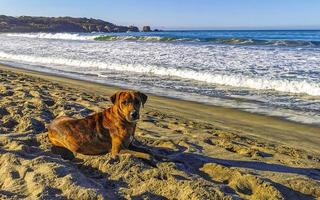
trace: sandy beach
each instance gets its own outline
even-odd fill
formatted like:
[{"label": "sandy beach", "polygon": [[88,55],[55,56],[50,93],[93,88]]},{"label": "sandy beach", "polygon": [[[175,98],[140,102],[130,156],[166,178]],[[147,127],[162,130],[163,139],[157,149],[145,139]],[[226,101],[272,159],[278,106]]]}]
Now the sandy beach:
[{"label": "sandy beach", "polygon": [[169,157],[168,161],[158,161],[155,167],[130,155],[122,155],[114,162],[109,154],[98,156],[86,156],[78,154],[72,159],[63,159],[58,152],[53,151],[47,136],[47,126],[55,117],[66,115],[80,118],[101,111],[111,105],[109,97],[121,88],[113,87],[4,66],[0,67],[0,199],[258,199],[320,199],[320,127],[290,122],[276,118],[253,114],[233,109],[212,106],[185,101],[150,95],[136,132],[136,139],[156,155]]}]

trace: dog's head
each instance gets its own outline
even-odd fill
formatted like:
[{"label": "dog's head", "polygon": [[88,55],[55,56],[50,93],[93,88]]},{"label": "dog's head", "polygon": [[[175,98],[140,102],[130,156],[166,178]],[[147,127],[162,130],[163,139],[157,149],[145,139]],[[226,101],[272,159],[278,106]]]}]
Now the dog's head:
[{"label": "dog's head", "polygon": [[140,92],[136,91],[119,91],[111,96],[111,101],[116,107],[117,105],[118,110],[125,118],[128,122],[137,122],[140,117],[140,110],[142,106],[146,103],[148,96]]}]

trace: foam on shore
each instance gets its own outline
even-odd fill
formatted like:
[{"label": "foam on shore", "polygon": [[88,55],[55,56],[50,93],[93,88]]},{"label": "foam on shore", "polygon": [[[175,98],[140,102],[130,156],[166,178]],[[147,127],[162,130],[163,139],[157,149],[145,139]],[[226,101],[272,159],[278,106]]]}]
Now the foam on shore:
[{"label": "foam on shore", "polygon": [[218,74],[203,73],[191,70],[177,69],[168,68],[150,65],[150,66],[135,64],[137,65],[108,63],[95,61],[88,61],[73,59],[42,57],[38,57],[26,55],[13,55],[1,52],[0,53],[0,59],[2,59],[19,62],[25,62],[31,64],[38,64],[47,66],[50,65],[54,65],[75,67],[92,68],[131,72],[147,74],[172,77],[171,76],[205,82],[236,87],[245,87],[260,90],[273,90],[292,93],[303,93],[315,96],[320,96],[320,83],[311,83],[307,81],[283,80],[254,78],[239,75],[237,76]]}]

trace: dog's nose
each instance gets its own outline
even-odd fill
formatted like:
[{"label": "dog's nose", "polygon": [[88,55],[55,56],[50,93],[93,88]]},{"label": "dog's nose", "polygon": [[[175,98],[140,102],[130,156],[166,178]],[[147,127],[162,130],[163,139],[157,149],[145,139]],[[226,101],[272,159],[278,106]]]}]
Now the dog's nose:
[{"label": "dog's nose", "polygon": [[139,113],[135,110],[133,111],[132,111],[130,115],[131,115],[132,119],[138,119],[139,117]]}]

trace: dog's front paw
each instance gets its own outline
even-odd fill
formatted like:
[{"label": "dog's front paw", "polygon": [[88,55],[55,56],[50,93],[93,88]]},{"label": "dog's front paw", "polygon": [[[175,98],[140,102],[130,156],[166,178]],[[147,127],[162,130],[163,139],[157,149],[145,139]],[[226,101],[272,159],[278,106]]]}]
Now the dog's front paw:
[{"label": "dog's front paw", "polygon": [[119,155],[112,155],[109,161],[108,162],[108,163],[113,164],[120,161]]}]

